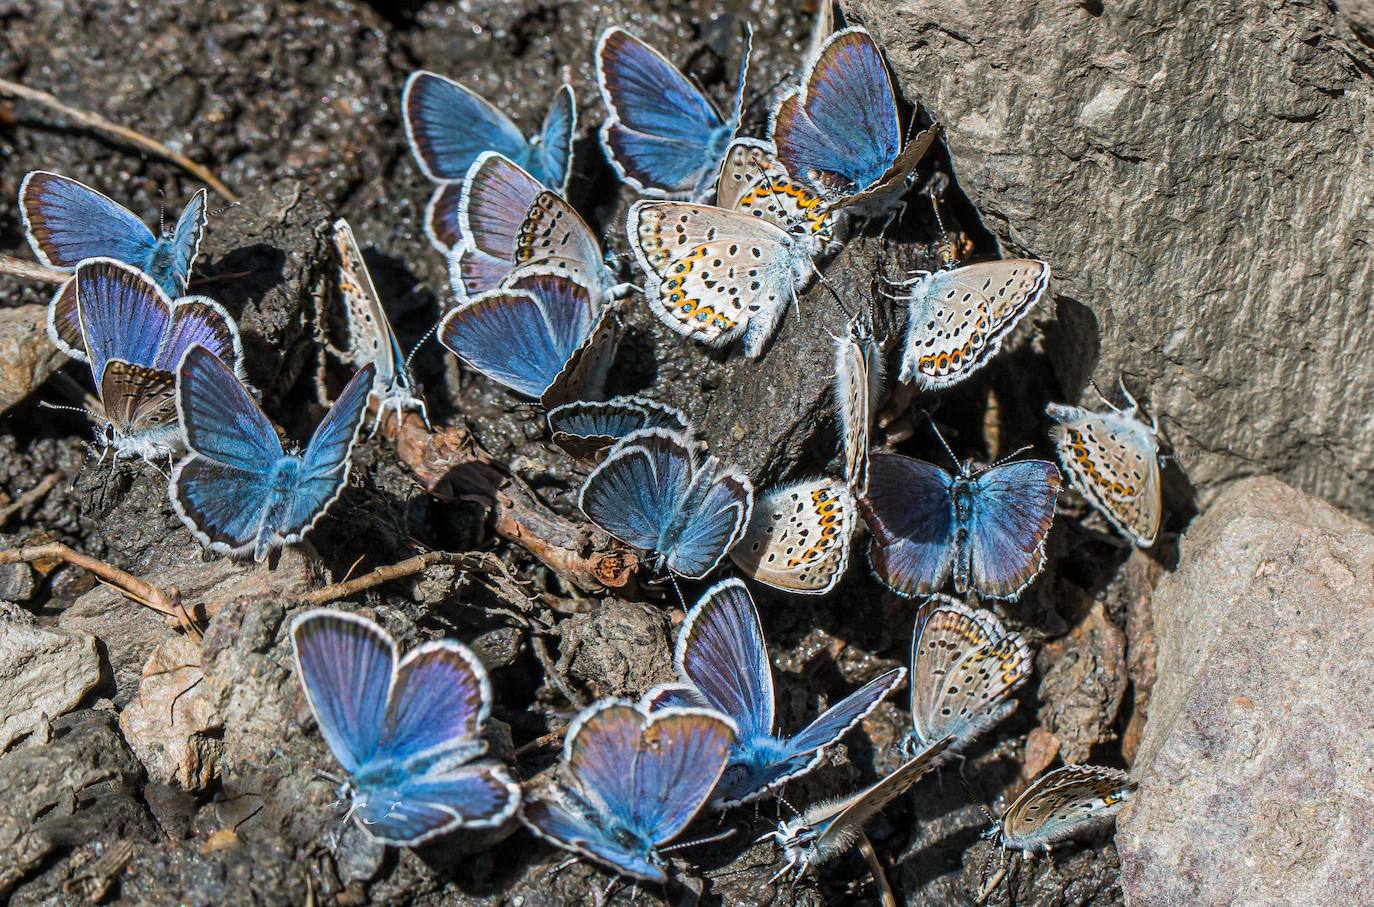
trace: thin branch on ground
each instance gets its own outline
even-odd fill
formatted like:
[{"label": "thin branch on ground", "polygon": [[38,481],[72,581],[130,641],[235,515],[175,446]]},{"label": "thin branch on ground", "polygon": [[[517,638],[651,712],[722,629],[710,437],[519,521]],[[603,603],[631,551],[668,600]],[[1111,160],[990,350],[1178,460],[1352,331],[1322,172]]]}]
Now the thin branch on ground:
[{"label": "thin branch on ground", "polygon": [[69,273],[65,272],[36,263],[6,255],[0,254],[0,273],[28,280],[53,284],[63,284],[73,276]]},{"label": "thin branch on ground", "polygon": [[868,865],[878,887],[881,901],[883,907],[897,907],[898,903],[888,880],[883,866],[871,842],[865,833],[860,832],[858,840],[858,847]]},{"label": "thin branch on ground", "polygon": [[546,640],[533,632],[530,636],[531,650],[539,662],[547,680],[564,698],[578,710],[584,709],[588,704],[586,698],[570,684],[558,669],[555,661],[548,650]]},{"label": "thin branch on ground", "polygon": [[365,591],[393,580],[417,575],[422,573],[431,566],[442,564],[463,565],[469,554],[443,551],[429,551],[390,565],[383,566],[348,580],[328,585],[303,596],[299,600],[305,604],[319,605],[351,597]]},{"label": "thin branch on ground", "polygon": [[525,548],[557,574],[586,592],[625,586],[637,571],[638,558],[591,524],[573,522],[551,511],[519,477],[512,474],[483,450],[469,431],[454,426],[430,432],[418,414],[409,411],[397,427],[396,420],[388,420],[383,430],[395,442],[398,455],[427,492],[443,500],[477,502],[489,507],[493,529],[498,535]]},{"label": "thin branch on ground", "polygon": [[161,142],[127,127],[116,124],[97,114],[71,107],[50,94],[6,79],[0,79],[0,92],[35,103],[57,112],[82,126],[122,140],[171,162],[201,181],[232,204],[238,201],[238,197],[206,167],[173,150]]},{"label": "thin branch on ground", "polygon": [[203,613],[193,614],[182,604],[179,591],[175,588],[163,590],[109,564],[75,551],[63,543],[55,542],[4,550],[0,550],[0,564],[25,563],[48,560],[57,560],[88,571],[100,581],[134,602],[162,614],[198,642],[203,638],[198,622],[205,618]]},{"label": "thin branch on ground", "polygon": [[54,472],[48,474],[35,486],[4,507],[0,507],[0,527],[4,526],[8,519],[18,513],[24,512],[41,500],[57,485],[61,478],[61,473]]}]

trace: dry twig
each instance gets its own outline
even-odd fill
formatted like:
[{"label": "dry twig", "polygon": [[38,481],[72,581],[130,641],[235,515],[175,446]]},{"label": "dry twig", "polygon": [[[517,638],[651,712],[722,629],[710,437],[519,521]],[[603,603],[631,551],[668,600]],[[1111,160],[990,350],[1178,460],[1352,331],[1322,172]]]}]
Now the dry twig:
[{"label": "dry twig", "polygon": [[203,637],[199,626],[207,617],[200,607],[189,610],[182,604],[179,591],[175,588],[163,590],[109,564],[75,551],[63,543],[53,542],[0,551],[0,564],[21,563],[49,560],[57,560],[88,571],[103,583],[136,603],[158,612],[183,629],[198,643]]},{"label": "dry twig", "polygon": [[71,107],[49,93],[34,89],[6,79],[0,79],[0,92],[32,102],[56,111],[80,125],[122,140],[171,162],[200,180],[231,203],[238,201],[238,197],[208,169],[156,140],[134,130],[114,123],[96,114]]},{"label": "dry twig", "polygon": [[884,868],[866,833],[860,832],[858,840],[858,847],[868,865],[878,887],[883,907],[897,907],[897,901],[886,875]]},{"label": "dry twig", "polygon": [[499,535],[525,548],[560,576],[582,590],[591,592],[625,586],[637,570],[638,558],[593,526],[572,522],[551,511],[522,480],[508,472],[480,447],[475,438],[463,428],[447,427],[430,433],[417,413],[409,412],[399,425],[389,420],[383,430],[395,441],[398,454],[425,490],[443,500],[475,500],[489,507],[494,531]]},{"label": "dry twig", "polygon": [[61,479],[61,473],[54,472],[47,475],[35,486],[7,505],[0,508],[0,528],[15,514],[25,511],[46,496]]},{"label": "dry twig", "polygon": [[27,261],[7,255],[0,255],[0,274],[5,274],[23,279],[54,284],[61,284],[72,278],[71,274],[36,263]]}]

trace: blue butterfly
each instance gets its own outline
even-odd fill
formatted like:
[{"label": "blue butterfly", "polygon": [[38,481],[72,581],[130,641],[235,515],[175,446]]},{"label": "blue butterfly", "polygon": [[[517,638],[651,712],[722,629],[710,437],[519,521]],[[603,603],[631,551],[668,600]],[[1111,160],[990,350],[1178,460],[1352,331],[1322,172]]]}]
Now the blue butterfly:
[{"label": "blue butterfly", "polygon": [[714,456],[699,464],[689,437],[666,429],[655,428],[636,431],[621,439],[583,484],[579,498],[580,509],[591,520],[620,541],[653,554],[657,569],[664,567],[681,576],[698,580],[710,573],[740,539],[748,525],[753,505],[753,488],[747,477],[729,468],[722,469]]},{"label": "blue butterfly", "polygon": [[107,419],[99,438],[105,448],[114,450],[116,458],[139,456],[148,461],[164,457],[182,446],[176,411],[174,369],[184,352],[194,344],[201,344],[240,374],[242,351],[237,326],[225,310],[211,299],[199,296],[171,300],[146,274],[115,259],[99,258],[81,261],[71,282],[81,343]]},{"label": "blue butterfly", "polygon": [[[130,211],[99,192],[75,180],[45,171],[27,173],[19,191],[19,204],[27,238],[36,256],[45,264],[60,271],[73,272],[81,261],[93,258],[112,258],[148,274],[168,297],[177,298],[185,292],[207,220],[206,189],[196,191],[171,231],[156,235]],[[85,359],[76,307],[75,286],[70,280],[55,294],[49,308],[48,329],[55,344],[72,358]]]},{"label": "blue butterfly", "polygon": [[744,583],[732,577],[711,587],[688,613],[679,630],[675,651],[675,666],[681,683],[662,686],[649,693],[654,707],[701,706],[718,710],[733,720],[739,729],[727,766],[715,790],[711,805],[722,809],[751,801],[818,766],[825,750],[866,717],[905,677],[905,668],[887,671],[829,709],[790,739],[775,734],[775,698],[771,665],[758,612]]},{"label": "blue butterfly", "polygon": [[567,200],[544,187],[504,156],[491,151],[480,156],[463,184],[457,224],[431,225],[445,239],[457,235],[461,243],[448,252],[451,286],[459,302],[508,282],[512,273],[538,269],[549,270],[583,283],[597,301],[610,301],[626,294],[632,285],[617,283],[613,272],[607,264],[596,235]]},{"label": "blue butterfly", "polygon": [[321,422],[303,453],[286,453],[271,423],[237,378],[215,355],[202,346],[191,346],[182,357],[176,373],[176,407],[189,454],[174,467],[169,490],[174,507],[188,529],[206,548],[239,557],[250,552],[259,563],[275,548],[301,541],[340,495],[347,481],[350,458],[377,372],[371,362],[358,371]]},{"label": "blue butterfly", "polygon": [[660,198],[690,198],[701,202],[710,195],[728,147],[740,125],[744,88],[751,47],[751,33],[746,27],[744,45],[730,116],[724,118],[713,102],[658,51],[621,29],[612,27],[602,33],[596,49],[597,80],[609,115],[600,131],[602,149],[622,180],[644,195]]},{"label": "blue butterfly", "polygon": [[1038,460],[1011,462],[974,473],[970,464],[962,464],[957,477],[930,463],[895,454],[875,453],[870,458],[868,495],[859,502],[872,535],[870,563],[879,580],[902,596],[928,595],[940,590],[952,576],[955,590],[961,594],[971,589],[981,595],[1014,600],[1043,568],[1045,544],[1062,478],[1054,463]]},{"label": "blue butterfly", "polygon": [[935,127],[924,131],[903,145],[899,113],[891,78],[878,45],[866,30],[855,26],[831,34],[807,72],[800,88],[786,94],[772,116],[772,135],[778,159],[794,178],[813,187],[831,205],[858,205],[876,201],[906,187],[907,180],[936,137]]},{"label": "blue butterfly", "polygon": [[549,408],[585,393],[595,394],[605,380],[614,352],[614,310],[593,298],[586,286],[550,269],[526,269],[500,289],[489,291],[450,311],[438,325],[439,341],[464,363],[511,390],[539,400]]},{"label": "blue butterfly", "polygon": [[781,823],[776,831],[768,833],[761,838],[773,838],[784,851],[786,862],[781,870],[769,880],[770,884],[778,878],[793,872],[799,877],[811,869],[844,853],[858,841],[864,826],[871,818],[904,793],[939,764],[952,740],[947,737],[930,745],[887,776],[867,788],[849,796],[825,801],[812,806],[796,817]]},{"label": "blue butterfly", "polygon": [[322,736],[349,777],[342,793],[351,800],[350,814],[367,833],[384,843],[412,847],[459,828],[496,828],[514,816],[520,804],[520,789],[499,764],[481,758],[488,746],[479,736],[491,710],[491,687],[484,668],[470,650],[452,639],[424,643],[398,660],[395,642],[379,625],[358,616],[330,609],[314,609],[296,617],[290,626],[297,671]]},{"label": "blue butterfly", "polygon": [[576,128],[576,109],[572,87],[564,85],[557,90],[537,139],[527,140],[511,120],[484,99],[458,83],[426,70],[411,73],[403,90],[402,107],[408,146],[427,178],[439,182],[463,180],[477,157],[487,150],[500,152],[532,175],[542,184],[564,193],[571,173],[572,143]]},{"label": "blue butterfly", "polygon": [[417,410],[428,427],[427,408],[382,304],[351,228],[345,219],[338,219],[334,225],[334,242],[340,261],[340,286],[348,329],[349,345],[346,356],[357,368],[372,362],[376,368],[376,381],[372,391],[378,405],[374,430],[383,420],[387,409],[395,409],[398,423],[404,410]]},{"label": "blue butterfly", "polygon": [[531,830],[551,843],[594,860],[623,875],[661,883],[667,881],[666,863],[657,848],[676,837],[698,815],[724,769],[736,729],[726,716],[702,708],[665,709],[648,715],[643,708],[618,699],[595,703],[575,719],[566,735],[562,767],[563,778],[542,796],[525,801],[522,817]]},{"label": "blue butterfly", "polygon": [[574,401],[548,411],[547,420],[554,443],[576,458],[582,460],[598,460],[617,441],[635,431],[645,428],[663,428],[680,433],[689,431],[685,416],[677,409],[640,396],[620,396],[604,402]]}]

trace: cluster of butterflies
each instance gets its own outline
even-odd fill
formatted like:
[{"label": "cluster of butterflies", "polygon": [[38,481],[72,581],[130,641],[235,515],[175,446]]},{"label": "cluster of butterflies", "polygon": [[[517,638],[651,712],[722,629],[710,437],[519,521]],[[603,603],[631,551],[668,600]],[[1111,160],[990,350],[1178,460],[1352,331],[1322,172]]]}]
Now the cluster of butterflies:
[{"label": "cluster of butterflies", "polygon": [[[854,796],[811,807],[773,832],[790,869],[804,871],[848,849],[867,818],[1007,714],[1031,664],[1023,639],[942,591],[1014,600],[1041,572],[1062,475],[1043,459],[943,467],[869,447],[887,358],[868,312],[853,317],[835,352],[844,472],[756,492],[744,473],[709,456],[681,412],[642,396],[601,399],[615,347],[620,302],[634,290],[607,261],[595,233],[566,199],[577,114],[571,87],[559,88],[538,137],[528,140],[505,115],[459,83],[422,71],[407,79],[402,106],[408,143],[423,172],[438,184],[426,212],[426,235],[447,258],[456,304],[437,325],[438,340],[467,366],[544,407],[553,441],[590,468],[577,503],[588,518],[667,574],[703,580],[728,557],[745,577],[791,593],[826,594],[843,578],[859,523],[871,533],[869,561],[876,578],[901,596],[925,598],[916,618],[910,672],[912,727],[902,768]],[[662,848],[706,806],[721,810],[759,798],[808,770],[907,676],[901,668],[875,679],[789,738],[775,729],[773,683],[760,620],[745,585],[731,578],[712,586],[683,622],[675,657],[680,683],[650,691],[641,702],[598,702],[575,720],[566,737],[561,781],[527,799],[481,741],[492,693],[480,663],[457,641],[430,642],[399,660],[393,641],[372,622],[330,610],[305,613],[291,627],[299,671],[323,736],[349,775],[354,817],[379,840],[411,846],[456,829],[500,826],[518,814],[539,836],[640,880],[666,879]],[[196,194],[171,230],[156,235],[125,207],[75,180],[39,170],[26,176],[18,199],[30,244],[44,264],[73,273],[49,304],[49,335],[64,352],[88,363],[103,411],[98,443],[117,458],[182,458],[170,472],[169,499],[188,528],[207,548],[264,561],[276,547],[301,541],[341,493],[364,418],[428,410],[346,221],[334,224],[351,378],[303,450],[288,453],[245,379],[237,324],[214,300],[185,295],[207,218],[205,191]],[[608,116],[599,133],[603,152],[623,181],[647,197],[631,206],[625,227],[652,311],[671,329],[702,344],[759,357],[849,223],[898,205],[937,129],[904,140],[896,93],[879,46],[862,27],[835,29],[822,17],[801,78],[772,112],[769,140],[738,138],[750,49],[748,30],[728,115],[657,50],[620,28],[607,29],[596,46],[596,71]],[[898,380],[928,393],[951,387],[983,367],[1048,287],[1049,265],[1035,259],[1002,259],[919,274],[897,285],[908,315]],[[1144,424],[1123,385],[1129,407],[1102,412],[1050,404],[1058,455],[1076,488],[1136,545],[1152,546],[1162,517],[1157,426]],[[1043,775],[1002,814],[996,831],[1005,848],[1036,851],[1121,808],[1134,786],[1116,769],[1072,765]]]}]

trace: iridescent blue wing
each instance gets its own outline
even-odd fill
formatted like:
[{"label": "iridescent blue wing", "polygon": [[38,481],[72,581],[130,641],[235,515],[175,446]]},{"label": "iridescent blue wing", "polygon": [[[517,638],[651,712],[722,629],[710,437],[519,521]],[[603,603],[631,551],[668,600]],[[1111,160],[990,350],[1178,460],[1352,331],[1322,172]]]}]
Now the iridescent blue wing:
[{"label": "iridescent blue wing", "polygon": [[170,237],[165,240],[160,238],[158,244],[159,248],[150,264],[149,273],[170,296],[179,296],[185,292],[200,245],[207,220],[207,190],[201,189],[195,193],[181,214]]},{"label": "iridescent blue wing", "polygon": [[956,529],[952,512],[951,493],[955,480],[949,473],[931,464],[896,454],[874,453],[870,457],[868,494],[859,504],[873,537],[870,547],[870,563],[877,578],[895,592],[908,597],[936,592],[948,581],[953,567]]},{"label": "iridescent blue wing", "polygon": [[[473,653],[454,640],[439,640],[418,646],[407,654],[398,667],[385,717],[383,734],[378,750],[379,758],[402,764],[422,756],[469,748],[478,743],[478,735],[490,712],[491,690],[486,671]],[[480,748],[472,752],[473,757],[481,752]]]},{"label": "iridescent blue wing", "polygon": [[629,825],[658,846],[672,840],[689,824],[709,798],[723,771],[736,736],[736,729],[726,717],[715,711],[696,709],[669,709],[656,712],[649,717],[637,742],[632,771],[631,800],[612,805],[612,813],[622,816],[628,808]]},{"label": "iridescent blue wing", "polygon": [[440,342],[470,367],[520,394],[539,398],[559,382],[575,353],[591,338],[599,323],[585,288],[563,278],[541,275],[483,294],[445,316],[438,330]]},{"label": "iridescent blue wing", "polygon": [[523,166],[529,166],[531,150],[525,138],[507,116],[478,95],[455,82],[431,72],[418,71],[410,75],[403,90],[402,107],[408,143],[417,163],[428,178],[435,181],[462,180],[478,155],[489,150],[500,152]]},{"label": "iridescent blue wing", "polygon": [[630,434],[615,445],[602,463],[587,478],[580,493],[579,506],[584,514],[608,533],[629,545],[657,553],[664,531],[675,518],[682,505],[694,468],[691,448],[681,435],[661,429],[645,429]]},{"label": "iridescent blue wing", "polygon": [[473,829],[496,828],[513,817],[520,802],[520,788],[500,765],[490,762],[481,762],[438,773],[403,779],[393,786],[370,789],[355,799],[354,817],[371,836],[387,844],[413,847],[461,828]]},{"label": "iridescent blue wing", "polygon": [[774,690],[771,666],[759,616],[747,588],[740,580],[731,578],[720,582],[710,588],[685,617],[678,633],[674,659],[678,675],[693,686],[707,705],[727,715],[737,724],[740,741],[772,735],[774,728]]},{"label": "iridescent blue wing", "polygon": [[1009,463],[990,469],[973,479],[974,500],[969,530],[972,586],[982,595],[1015,599],[1043,568],[1046,538],[1054,516],[1054,507],[1061,484],[1060,472],[1052,462],[1038,460],[1026,460]]},{"label": "iridescent blue wing", "polygon": [[84,345],[77,299],[76,280],[73,278],[66,281],[56,292],[49,303],[46,326],[49,337],[55,345],[67,355],[81,361],[88,361]]},{"label": "iridescent blue wing", "polygon": [[148,277],[138,270],[115,260],[106,258],[86,261],[78,268],[75,280],[78,311],[85,345],[96,385],[100,385],[106,361],[116,359],[148,367],[156,366],[160,347],[171,320],[171,301]]},{"label": "iridescent blue wing", "polygon": [[278,528],[288,544],[299,541],[328,509],[342,492],[347,482],[351,452],[362,425],[362,421],[374,383],[375,367],[370,363],[357,371],[345,387],[315,431],[303,454],[303,461],[299,479],[292,492],[290,504],[283,524]]},{"label": "iridescent blue wing", "polygon": [[569,727],[564,742],[564,760],[568,773],[588,800],[602,815],[625,823],[631,817],[634,792],[633,768],[646,716],[631,703],[621,700],[604,700],[590,706],[577,716]]},{"label": "iridescent blue wing", "polygon": [[139,268],[146,268],[157,239],[146,225],[125,208],[104,195],[77,181],[47,171],[33,171],[25,177],[19,192],[20,207],[28,240],[36,256],[48,266],[69,271],[82,261],[93,258],[112,258]]},{"label": "iridescent blue wing", "polygon": [[795,754],[804,754],[820,750],[832,744],[860,722],[904,679],[907,671],[903,668],[894,668],[875,678],[837,704],[833,705],[799,733],[789,739],[788,747]]},{"label": "iridescent blue wing", "polygon": [[291,636],[298,674],[321,733],[340,765],[351,775],[374,755],[381,738],[396,659],[395,645],[389,635],[372,621],[334,610],[315,609],[298,616],[291,623]]},{"label": "iridescent blue wing", "polygon": [[854,195],[880,180],[897,159],[902,137],[895,97],[889,73],[876,42],[864,29],[855,27],[834,33],[826,42],[800,88],[783,99],[773,117],[773,136],[778,158],[793,176],[831,197]]},{"label": "iridescent blue wing", "polygon": [[253,549],[265,511],[273,497],[272,477],[285,452],[266,416],[227,366],[203,347],[193,346],[185,353],[177,370],[177,411],[191,453],[178,463],[172,474],[170,492],[175,509],[188,529],[209,549],[238,555]]},{"label": "iridescent blue wing", "polygon": [[541,129],[539,141],[535,149],[534,159],[538,161],[543,183],[561,194],[565,194],[571,173],[572,145],[576,130],[576,107],[572,87],[565,84],[556,92]]},{"label": "iridescent blue wing", "polygon": [[556,789],[543,797],[528,800],[523,807],[522,818],[536,835],[560,847],[573,851],[598,862],[618,873],[647,881],[666,882],[668,877],[657,857],[650,852],[635,850],[623,843],[621,836],[613,836],[606,828],[604,819],[591,804],[582,801],[575,792]]},{"label": "iridescent blue wing", "polygon": [[650,712],[668,708],[709,708],[708,704],[693,685],[681,683],[668,683],[655,686],[645,693],[641,700],[641,707]]},{"label": "iridescent blue wing", "polygon": [[[601,145],[621,178],[640,192],[655,197],[685,196],[702,197],[710,190],[728,145],[739,123],[739,92],[729,121],[724,119],[709,99],[658,51],[618,27],[603,31],[596,50],[598,81],[609,114],[601,130]],[[741,88],[748,61],[749,43],[747,38],[739,76]]]},{"label": "iridescent blue wing", "polygon": [[716,461],[712,457],[693,477],[683,504],[676,519],[661,544],[668,568],[685,577],[699,579],[710,573],[738,542],[747,529],[753,508],[753,488],[747,477],[742,473],[717,469]]},{"label": "iridescent blue wing", "polygon": [[194,345],[201,345],[242,377],[242,347],[236,324],[222,306],[207,297],[182,297],[173,306],[171,319],[156,358],[155,367],[169,372],[174,370],[187,350]]}]

